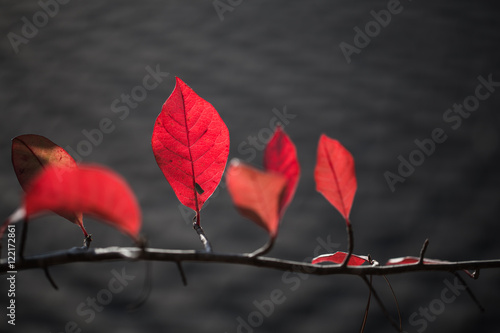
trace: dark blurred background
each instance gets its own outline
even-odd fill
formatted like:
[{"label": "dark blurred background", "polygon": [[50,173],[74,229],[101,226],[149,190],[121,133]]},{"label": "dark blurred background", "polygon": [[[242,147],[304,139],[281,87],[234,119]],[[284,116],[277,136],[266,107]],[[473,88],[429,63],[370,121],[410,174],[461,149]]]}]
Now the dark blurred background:
[{"label": "dark blurred background", "polygon": [[[498,239],[500,211],[499,126],[500,87],[490,87],[492,91],[467,118],[444,121],[446,111],[475,93],[480,77],[500,81],[499,63],[500,7],[493,1],[401,1],[398,7],[395,1],[147,1],[67,2],[54,7],[54,1],[2,1],[0,13],[0,112],[0,216],[6,217],[18,206],[22,192],[10,163],[10,140],[19,134],[37,133],[80,154],[84,162],[105,164],[123,175],[133,187],[143,210],[143,232],[152,247],[179,249],[201,249],[200,243],[178,201],[155,162],[150,143],[154,122],[178,75],[217,109],[231,133],[231,155],[261,167],[263,140],[267,140],[269,124],[277,112],[290,114],[283,126],[297,146],[302,172],[297,192],[281,224],[279,236],[270,256],[305,261],[316,253],[346,249],[345,225],[339,213],[316,191],[313,178],[317,143],[321,132],[340,140],[355,156],[358,186],[351,217],[355,234],[355,253],[369,254],[382,263],[393,257],[418,254],[424,239],[429,238],[428,257],[449,260],[491,259],[500,257]],[[133,313],[126,308],[139,298],[144,278],[145,262],[112,262],[108,263],[75,263],[50,269],[61,290],[54,291],[40,269],[17,273],[17,326],[8,325],[2,309],[0,332],[64,332],[71,321],[83,332],[339,332],[359,332],[368,291],[360,278],[346,276],[300,277],[293,273],[231,265],[184,263],[189,285],[185,288],[173,263],[152,263],[153,292],[146,304]],[[453,302],[443,303],[441,294],[455,278],[449,273],[422,273],[391,276],[390,281],[398,297],[406,332],[453,332],[492,331],[499,329],[500,270],[482,270],[480,280],[466,280],[486,310],[483,314],[465,292],[459,290]],[[224,188],[204,208],[201,223],[217,252],[251,252],[266,242],[266,232],[238,215]],[[27,254],[37,254],[81,245],[81,230],[55,215],[32,222],[28,237]],[[406,159],[417,147],[414,141],[428,139],[435,128],[441,128],[448,138],[392,192],[384,176],[387,171],[398,174],[399,155]],[[112,228],[87,218],[86,227],[94,236],[93,247],[130,246],[130,240]],[[393,330],[377,304],[371,306],[366,332],[388,332]],[[285,300],[268,316],[256,314],[256,304],[268,300],[273,290],[282,290]],[[347,60],[339,44],[355,46],[355,26],[364,31],[367,23],[372,37]],[[89,147],[83,131],[96,130],[103,118],[111,119],[115,128]],[[123,290],[105,299],[114,270],[134,277]],[[397,310],[383,279],[375,278],[374,283],[394,318]],[[149,70],[160,72],[156,89],[140,89]],[[387,13],[388,8],[394,12],[385,27],[375,23],[373,13]],[[110,303],[90,312],[86,301],[97,297]],[[1,309],[7,305],[7,282],[0,279]],[[418,312],[431,306],[430,319],[425,320]]]}]

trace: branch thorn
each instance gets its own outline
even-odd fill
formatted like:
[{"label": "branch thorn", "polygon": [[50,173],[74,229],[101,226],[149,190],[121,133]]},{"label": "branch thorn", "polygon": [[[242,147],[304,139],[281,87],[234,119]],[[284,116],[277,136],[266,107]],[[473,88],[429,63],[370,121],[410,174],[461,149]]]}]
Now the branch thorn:
[{"label": "branch thorn", "polygon": [[426,239],[423,244],[421,249],[420,254],[419,260],[417,264],[419,265],[423,265],[424,263],[424,259],[425,253],[429,244],[429,239]]}]

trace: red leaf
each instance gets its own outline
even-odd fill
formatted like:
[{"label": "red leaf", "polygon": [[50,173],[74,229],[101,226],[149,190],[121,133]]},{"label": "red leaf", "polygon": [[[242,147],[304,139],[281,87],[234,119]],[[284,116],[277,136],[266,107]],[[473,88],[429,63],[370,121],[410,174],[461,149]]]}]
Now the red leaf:
[{"label": "red leaf", "polygon": [[69,168],[49,166],[33,181],[24,198],[23,205],[25,216],[29,218],[50,210],[62,214],[68,214],[75,211],[79,211],[91,215],[108,223],[136,239],[141,225],[140,209],[133,193],[125,181],[118,175],[112,171],[98,166],[81,166],[77,168]]},{"label": "red leaf", "polygon": [[[389,259],[386,264],[388,266],[397,265],[414,264],[418,263],[420,259],[417,257],[408,256],[406,257],[402,257]],[[450,261],[448,261],[433,259],[424,258],[423,261],[424,264],[435,264],[450,263]],[[474,274],[467,270],[462,270],[471,277],[474,278]]]},{"label": "red leaf", "polygon": [[[62,148],[43,136],[30,134],[15,137],[12,141],[12,163],[18,180],[22,188],[26,191],[29,187],[30,183],[42,170],[48,166],[54,166],[76,168],[77,166],[73,158]],[[83,226],[82,213],[78,213],[70,212],[71,213],[60,215],[81,227],[86,237],[88,235]]]},{"label": "red leaf", "polygon": [[213,106],[199,96],[187,85],[180,79],[176,77],[176,85],[172,93],[164,104],[161,112],[156,120],[152,138],[152,147],[157,163],[176,194],[181,203],[196,211],[199,224],[199,212],[206,200],[212,195],[219,183],[225,168],[229,151],[229,133],[225,124]]},{"label": "red leaf", "polygon": [[285,176],[287,180],[287,184],[281,201],[279,211],[280,217],[282,217],[287,207],[293,198],[295,193],[300,176],[300,167],[297,156],[296,147],[285,132],[282,130],[281,126],[278,126],[273,136],[266,146],[263,160],[264,168],[268,171],[273,171],[281,174]]},{"label": "red leaf", "polygon": [[350,152],[343,147],[338,141],[330,138],[323,134],[320,139],[318,147],[317,157],[317,161],[314,175],[316,183],[316,190],[322,194],[342,215],[349,224],[348,219],[357,187],[354,164],[354,160]]},{"label": "red leaf", "polygon": [[[327,254],[321,255],[317,257],[312,260],[312,264],[315,264],[323,262],[332,262],[338,264],[342,264],[345,259],[348,253],[339,251],[332,254]],[[349,259],[348,265],[355,266],[359,266],[366,262],[369,262],[369,258],[366,256],[360,256],[352,254],[350,258]]]},{"label": "red leaf", "polygon": [[264,172],[239,162],[238,160],[232,160],[226,174],[226,182],[228,190],[236,207],[242,215],[250,219],[268,231],[272,239],[276,237],[280,218],[279,215],[279,207],[280,199],[286,185],[286,178],[278,173]]}]

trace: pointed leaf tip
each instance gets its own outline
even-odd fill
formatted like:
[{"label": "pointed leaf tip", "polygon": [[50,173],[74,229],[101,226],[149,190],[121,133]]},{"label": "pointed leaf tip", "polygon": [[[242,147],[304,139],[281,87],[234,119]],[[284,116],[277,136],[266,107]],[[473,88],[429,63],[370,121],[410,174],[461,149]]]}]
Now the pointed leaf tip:
[{"label": "pointed leaf tip", "polygon": [[118,175],[109,169],[98,166],[91,166],[81,165],[77,168],[50,166],[46,168],[34,179],[23,200],[23,206],[28,218],[50,210],[59,214],[67,214],[78,211],[91,215],[108,223],[131,236],[137,240],[141,222],[140,209],[132,191],[126,182]]},{"label": "pointed leaf tip", "polygon": [[268,172],[264,172],[236,160],[232,160],[226,174],[226,181],[227,187],[234,204],[240,213],[268,231],[272,239],[276,237],[280,219],[279,212],[279,205],[282,194],[287,182],[285,177],[277,173]]},{"label": "pointed leaf tip", "polygon": [[316,190],[322,194],[341,214],[345,219],[348,224],[348,220],[357,186],[354,164],[354,160],[350,152],[341,145],[339,141],[330,138],[322,134],[318,145],[317,160],[314,175],[316,186]]},{"label": "pointed leaf tip", "polygon": [[296,190],[300,176],[300,166],[298,161],[296,147],[289,137],[279,125],[277,127],[273,136],[266,146],[264,152],[263,162],[265,170],[279,173],[286,177],[287,183],[280,203],[279,212],[281,218],[292,200]]},{"label": "pointed leaf tip", "polygon": [[213,193],[219,184],[226,165],[229,149],[229,131],[220,116],[212,105],[200,97],[185,83],[177,76],[175,88],[164,104],[161,111],[156,120],[152,137],[152,147],[158,165],[181,203],[199,213],[204,203]]}]

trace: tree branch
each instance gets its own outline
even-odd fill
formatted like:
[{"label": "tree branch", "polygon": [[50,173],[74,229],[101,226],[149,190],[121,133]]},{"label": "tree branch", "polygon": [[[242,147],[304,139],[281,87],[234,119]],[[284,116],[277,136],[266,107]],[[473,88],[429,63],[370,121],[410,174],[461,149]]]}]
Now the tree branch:
[{"label": "tree branch", "polygon": [[[446,271],[473,270],[493,268],[500,268],[500,259],[471,261],[464,261],[434,264],[412,264],[392,266],[344,266],[336,264],[332,265],[320,265],[268,257],[252,257],[248,254],[207,253],[203,251],[185,250],[175,250],[132,247],[114,247],[87,249],[83,247],[76,247],[71,249],[27,257],[23,260],[16,263],[16,270],[20,271],[28,269],[39,268],[78,262],[94,262],[128,260],[133,260],[183,262],[209,262],[235,264],[275,269],[284,271],[301,269],[304,273],[315,275],[329,275],[340,274],[364,276],[369,275],[389,275],[421,271]],[[5,274],[8,270],[7,259],[0,259],[0,274]]]}]

